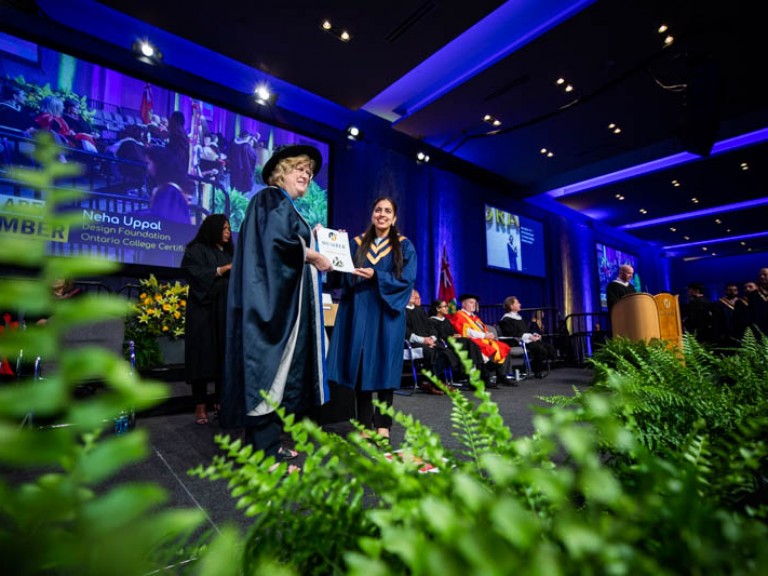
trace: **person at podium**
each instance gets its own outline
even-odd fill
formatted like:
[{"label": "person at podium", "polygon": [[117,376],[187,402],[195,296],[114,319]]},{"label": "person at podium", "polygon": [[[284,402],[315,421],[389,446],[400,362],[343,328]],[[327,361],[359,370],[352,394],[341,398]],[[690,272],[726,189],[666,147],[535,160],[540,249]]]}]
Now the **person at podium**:
[{"label": "person at podium", "polygon": [[619,267],[618,275],[616,279],[609,283],[606,291],[608,311],[610,312],[612,308],[619,300],[625,296],[637,292],[631,281],[634,275],[634,270],[632,266],[628,264],[624,264]]}]

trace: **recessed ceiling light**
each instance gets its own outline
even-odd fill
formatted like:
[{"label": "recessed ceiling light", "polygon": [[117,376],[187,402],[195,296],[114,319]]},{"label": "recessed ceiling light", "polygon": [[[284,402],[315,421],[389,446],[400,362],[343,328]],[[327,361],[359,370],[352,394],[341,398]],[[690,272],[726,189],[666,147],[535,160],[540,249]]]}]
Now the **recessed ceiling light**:
[{"label": "recessed ceiling light", "polygon": [[665,37],[664,41],[664,45],[667,46],[668,46],[674,43],[674,37],[671,35],[669,35]]},{"label": "recessed ceiling light", "polygon": [[137,54],[139,59],[146,63],[152,64],[156,64],[161,61],[163,56],[159,49],[152,43],[148,40],[144,39],[135,41],[133,45],[133,51]]},{"label": "recessed ceiling light", "polygon": [[261,83],[256,87],[254,91],[254,95],[256,103],[262,106],[269,105],[273,105],[276,100],[276,94],[271,91],[266,83]]},{"label": "recessed ceiling light", "polygon": [[747,162],[742,162],[740,165],[740,166],[743,171],[747,171],[749,170],[749,166]]},{"label": "recessed ceiling light", "polygon": [[346,30],[334,25],[330,20],[326,19],[321,22],[320,27],[322,30],[328,33],[343,42],[348,42],[351,40],[351,36],[350,32]]},{"label": "recessed ceiling light", "polygon": [[664,24],[661,24],[658,29],[658,33],[661,34],[665,33],[668,29],[668,25]]},{"label": "recessed ceiling light", "polygon": [[671,182],[674,187],[680,187],[681,184],[680,183],[677,179],[673,179]]},{"label": "recessed ceiling light", "polygon": [[643,208],[639,209],[639,211],[641,214],[647,214],[647,210]]},{"label": "recessed ceiling light", "polygon": [[569,84],[564,88],[565,92],[570,92],[574,90],[574,89],[573,85]]},{"label": "recessed ceiling light", "polygon": [[715,221],[716,224],[722,224],[722,220],[718,218],[716,218]]},{"label": "recessed ceiling light", "polygon": [[675,232],[678,230],[674,227],[670,227],[669,229],[671,232]]},{"label": "recessed ceiling light", "polygon": [[362,132],[357,126],[349,125],[346,131],[347,137],[349,140],[356,141],[362,139]]},{"label": "recessed ceiling light", "polygon": [[565,83],[565,82],[564,78],[561,77],[556,80],[556,84],[559,85],[561,85]]},{"label": "recessed ceiling light", "polygon": [[692,196],[691,201],[696,204],[700,202],[699,201],[698,198],[694,197],[693,198]]}]

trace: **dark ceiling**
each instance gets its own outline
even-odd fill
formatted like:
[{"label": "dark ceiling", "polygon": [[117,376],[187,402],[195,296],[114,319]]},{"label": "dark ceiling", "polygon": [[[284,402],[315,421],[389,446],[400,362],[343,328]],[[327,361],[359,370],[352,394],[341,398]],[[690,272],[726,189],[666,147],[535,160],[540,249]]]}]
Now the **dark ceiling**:
[{"label": "dark ceiling", "polygon": [[[103,4],[252,67],[351,110],[363,110],[387,119],[396,130],[429,144],[437,154],[454,155],[505,178],[530,201],[543,205],[561,204],[642,239],[667,248],[667,252],[686,259],[768,251],[767,144],[759,143],[768,131],[768,100],[754,77],[764,69],[765,44],[753,3],[736,0],[725,5],[689,0],[509,0],[440,1],[436,0],[315,0],[247,3],[225,0],[215,2],[136,0],[101,0]],[[319,27],[324,18],[352,33],[351,42],[343,43]],[[667,46],[657,28],[665,22],[676,41]],[[575,87],[569,94],[555,83],[560,76]],[[482,120],[487,113],[502,122],[497,128]],[[641,165],[655,167],[638,169],[633,177],[622,171]],[[617,134],[608,128],[613,122],[622,130]],[[608,174],[607,181],[584,182]],[[542,147],[555,153],[551,158],[541,153]],[[669,157],[678,164],[663,167]]]}]

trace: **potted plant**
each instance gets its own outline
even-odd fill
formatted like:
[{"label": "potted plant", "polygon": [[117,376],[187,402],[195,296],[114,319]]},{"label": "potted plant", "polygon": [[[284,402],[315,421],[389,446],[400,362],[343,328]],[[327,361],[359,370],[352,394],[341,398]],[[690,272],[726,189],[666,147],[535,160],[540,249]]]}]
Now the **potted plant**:
[{"label": "potted plant", "polygon": [[187,299],[189,288],[178,281],[171,283],[161,283],[152,273],[148,279],[139,280],[142,290],[133,306],[133,312],[126,327],[126,340],[134,340],[137,366],[141,368],[155,367],[163,365],[180,364],[184,363],[184,340]]}]

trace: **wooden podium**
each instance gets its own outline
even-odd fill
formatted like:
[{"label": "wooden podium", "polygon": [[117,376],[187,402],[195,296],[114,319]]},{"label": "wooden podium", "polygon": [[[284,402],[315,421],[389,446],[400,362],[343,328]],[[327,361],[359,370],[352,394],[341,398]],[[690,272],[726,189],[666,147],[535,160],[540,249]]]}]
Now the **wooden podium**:
[{"label": "wooden podium", "polygon": [[612,308],[611,315],[612,333],[614,337],[625,337],[631,340],[648,342],[653,339],[660,339],[666,341],[669,347],[677,347],[682,348],[682,329],[678,296],[667,293],[660,293],[655,296],[647,293],[634,293],[621,298]]}]

